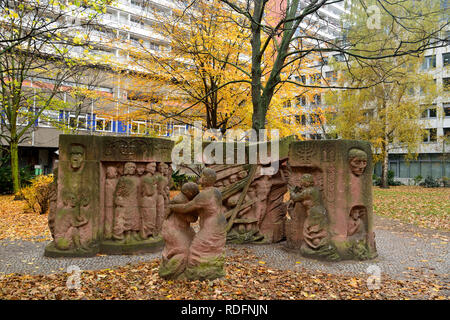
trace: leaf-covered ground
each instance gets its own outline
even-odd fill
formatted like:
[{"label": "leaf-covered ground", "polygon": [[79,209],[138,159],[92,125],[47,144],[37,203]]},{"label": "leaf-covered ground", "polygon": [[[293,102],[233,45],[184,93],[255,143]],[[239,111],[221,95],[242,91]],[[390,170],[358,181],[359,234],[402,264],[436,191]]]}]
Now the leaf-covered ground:
[{"label": "leaf-covered ground", "polygon": [[0,239],[10,239],[14,240],[18,239],[27,240],[39,241],[52,240],[48,226],[47,214],[40,215],[26,210],[26,205],[25,201],[15,201],[14,196],[8,195],[2,195],[0,198]]},{"label": "leaf-covered ground", "polygon": [[411,186],[399,186],[385,189],[374,187],[374,193],[373,202],[374,212],[378,215],[398,220],[425,228],[436,229],[444,231],[450,231],[450,188],[427,188]]},{"label": "leaf-covered ground", "polygon": [[382,275],[379,289],[370,290],[367,285],[367,277],[360,277],[328,274],[321,272],[314,272],[303,269],[296,271],[271,269],[246,249],[236,249],[235,254],[227,258],[226,277],[212,281],[165,281],[158,276],[159,260],[112,269],[82,272],[80,278],[80,286],[79,290],[67,288],[68,274],[55,274],[44,276],[36,276],[13,274],[0,276],[0,299],[259,299],[280,299],[284,300],[325,299],[447,299],[448,288],[444,288],[431,277],[423,276],[418,280],[395,280]]}]

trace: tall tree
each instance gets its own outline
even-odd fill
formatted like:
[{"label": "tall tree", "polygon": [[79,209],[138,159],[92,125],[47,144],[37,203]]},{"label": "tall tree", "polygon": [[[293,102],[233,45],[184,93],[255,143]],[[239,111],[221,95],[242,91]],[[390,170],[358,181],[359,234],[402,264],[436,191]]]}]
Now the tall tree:
[{"label": "tall tree", "polygon": [[[328,28],[330,24],[326,17],[319,11],[329,5],[342,2],[345,0],[289,0],[278,2],[274,2],[267,0],[221,0],[244,18],[248,25],[251,35],[251,74],[249,78],[251,82],[251,92],[253,109],[252,124],[253,129],[260,129],[265,127],[267,115],[270,109],[273,96],[277,88],[287,83],[293,83],[299,87],[328,88],[339,88],[339,86],[330,84],[324,79],[316,84],[308,86],[301,82],[286,76],[286,69],[300,60],[307,59],[312,56],[322,56],[333,52],[342,53],[345,59],[352,58],[362,62],[369,60],[376,60],[391,57],[399,57],[424,51],[425,49],[439,47],[444,45],[444,36],[442,32],[448,25],[448,19],[441,19],[448,14],[448,9],[441,10],[438,1],[431,0],[419,1],[396,0],[392,1],[382,0],[362,0],[352,1],[352,6],[362,8],[366,15],[365,19],[366,25],[370,19],[378,19],[378,16],[373,17],[372,6],[376,6],[376,14],[390,17],[390,23],[382,25],[384,31],[388,30],[389,39],[396,40],[394,48],[387,45],[375,51],[368,48],[363,49],[362,45],[371,41],[372,37],[379,30],[372,30],[371,34],[349,36],[333,40],[321,36],[320,31]],[[275,50],[274,62],[270,70],[263,73],[263,57],[271,47]],[[376,83],[364,84],[367,87]],[[346,88],[354,88],[347,84]],[[413,2],[414,6],[406,5]]]},{"label": "tall tree", "polygon": [[[423,55],[409,55],[397,56],[393,55],[382,59],[367,60],[363,62],[359,60],[351,58],[346,64],[335,62],[334,66],[340,75],[338,82],[340,86],[367,87],[360,90],[337,90],[328,92],[326,99],[328,103],[336,107],[336,113],[329,122],[337,135],[345,139],[363,139],[371,142],[375,150],[375,160],[382,162],[382,187],[388,187],[387,177],[389,152],[393,149],[401,148],[405,150],[410,158],[415,156],[426,132],[422,127],[424,122],[420,120],[423,111],[430,107],[437,97],[438,91],[432,75],[423,70]],[[359,52],[366,52],[381,53],[386,50],[399,47],[401,42],[408,39],[407,31],[398,25],[388,28],[381,28],[375,32],[367,22],[365,11],[360,8],[353,8],[351,15],[345,18],[351,27],[348,31],[348,37],[361,40],[352,50],[355,55]],[[403,14],[398,7],[396,11],[380,13],[378,22],[380,26],[388,26],[393,24],[394,17]],[[404,9],[414,5],[412,1],[403,3]],[[350,65],[350,72],[346,70]]]},{"label": "tall tree", "polygon": [[60,108],[64,106],[62,100],[58,99],[58,95],[64,88],[64,82],[72,79],[72,77],[89,69],[88,61],[83,58],[83,53],[73,54],[76,47],[88,49],[90,41],[86,27],[94,24],[97,16],[104,11],[106,5],[111,1],[103,0],[86,0],[69,3],[54,0],[48,1],[27,0],[23,1],[1,1],[0,14],[2,18],[0,26],[0,109],[0,115],[3,128],[1,137],[2,141],[9,145],[9,151],[14,193],[20,190],[18,148],[20,143],[27,138],[35,123],[44,111],[50,108]]},{"label": "tall tree", "polygon": [[[242,18],[219,0],[210,1],[199,0],[187,5],[185,1],[175,1],[177,8],[170,14],[153,13],[159,22],[151,27],[156,38],[163,39],[159,44],[144,41],[138,42],[131,40],[127,49],[130,59],[123,68],[133,68],[136,72],[128,73],[119,80],[129,89],[127,102],[121,100],[122,107],[133,111],[133,117],[137,118],[141,117],[162,121],[169,119],[180,123],[191,124],[198,119],[204,121],[207,129],[219,129],[223,132],[231,128],[250,129],[252,121],[252,112],[250,96],[251,92],[250,47],[250,32]],[[268,120],[268,125],[273,128],[278,128],[284,136],[301,130],[301,123],[294,121],[288,121],[288,116],[295,114],[300,117],[302,110],[292,102],[301,95],[311,98],[320,91],[307,89],[300,91],[289,84],[273,92],[273,114]],[[263,72],[270,69],[274,62],[273,50],[268,50],[263,59]],[[289,69],[293,74],[295,69]]]}]

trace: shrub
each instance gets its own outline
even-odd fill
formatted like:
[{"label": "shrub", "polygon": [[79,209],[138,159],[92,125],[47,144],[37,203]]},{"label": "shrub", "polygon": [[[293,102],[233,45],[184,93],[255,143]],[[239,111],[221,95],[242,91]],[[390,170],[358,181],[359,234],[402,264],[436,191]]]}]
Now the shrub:
[{"label": "shrub", "polygon": [[438,180],[437,179],[433,179],[431,176],[427,176],[423,182],[418,185],[428,188],[436,188],[440,187],[440,184]]},{"label": "shrub", "polygon": [[420,175],[416,176],[413,180],[414,180],[414,185],[419,185],[420,183],[423,179],[424,178]]},{"label": "shrub", "polygon": [[[394,180],[394,177],[395,173],[391,170],[388,171],[387,181],[389,186],[399,186],[404,184],[402,183]],[[372,181],[373,179],[373,185],[377,186],[381,186],[381,177],[377,176],[378,175],[373,174]]]},{"label": "shrub", "polygon": [[49,207],[50,193],[51,189],[51,185],[53,181],[53,175],[51,174],[49,175],[40,175],[31,180],[31,185],[21,189],[20,194],[26,202],[30,210],[36,213],[44,214],[48,211]]},{"label": "shrub", "polygon": [[[0,194],[13,194],[13,187],[12,178],[11,167],[7,165],[0,166]],[[20,182],[21,186],[25,186],[29,185],[34,176],[34,173],[32,169],[28,167],[24,167],[19,169]]]}]

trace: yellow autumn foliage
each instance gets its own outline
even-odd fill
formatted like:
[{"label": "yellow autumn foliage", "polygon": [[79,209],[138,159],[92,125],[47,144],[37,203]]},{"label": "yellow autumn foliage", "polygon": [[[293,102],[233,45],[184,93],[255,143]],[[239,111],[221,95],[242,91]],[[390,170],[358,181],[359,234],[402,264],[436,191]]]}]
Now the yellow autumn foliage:
[{"label": "yellow autumn foliage", "polygon": [[31,180],[31,184],[29,186],[22,188],[19,192],[19,196],[23,197],[26,202],[28,208],[27,209],[40,214],[44,214],[48,211],[49,207],[49,202],[51,189],[51,185],[53,182],[53,173],[48,175],[41,175],[37,176]]}]

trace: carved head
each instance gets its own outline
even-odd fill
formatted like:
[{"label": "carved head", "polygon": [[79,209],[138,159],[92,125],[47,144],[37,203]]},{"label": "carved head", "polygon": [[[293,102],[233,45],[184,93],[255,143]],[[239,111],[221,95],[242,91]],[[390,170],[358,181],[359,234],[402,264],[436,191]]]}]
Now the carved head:
[{"label": "carved head", "polygon": [[239,179],[243,179],[247,176],[247,172],[244,170],[242,172],[241,170],[238,174]]},{"label": "carved head", "polygon": [[136,164],[133,162],[126,162],[124,166],[124,175],[134,175],[136,171]]},{"label": "carved head", "polygon": [[158,166],[158,172],[159,172],[163,175],[167,175],[168,173],[168,165],[166,163],[162,162],[159,162],[157,168]]},{"label": "carved head", "polygon": [[181,192],[190,200],[192,200],[199,192],[199,188],[197,184],[192,182],[188,182],[182,185]]},{"label": "carved head", "polygon": [[216,179],[216,173],[213,169],[207,168],[205,168],[202,173],[200,180],[203,187],[207,187],[214,186]]},{"label": "carved head", "polygon": [[137,175],[141,176],[143,175],[145,171],[145,167],[141,166],[138,166],[136,169],[136,171]]},{"label": "carved head", "polygon": [[151,163],[147,163],[145,169],[147,173],[149,173],[153,175],[156,171],[156,163],[154,162],[149,162]]},{"label": "carved head", "polygon": [[352,173],[357,176],[361,176],[364,172],[367,165],[367,155],[364,151],[359,149],[353,148],[354,149],[350,149],[348,156],[350,169],[351,169]]},{"label": "carved head", "polygon": [[230,183],[231,184],[232,184],[238,181],[238,176],[236,174],[232,174],[234,175],[231,175],[229,179]]},{"label": "carved head", "polygon": [[357,220],[363,217],[367,214],[367,211],[365,207],[363,206],[356,206],[352,208],[350,212],[350,216],[353,220]]},{"label": "carved head", "polygon": [[117,168],[114,166],[108,166],[106,170],[106,178],[109,179],[113,179],[117,177]]},{"label": "carved head", "polygon": [[85,154],[84,153],[84,149],[82,145],[74,144],[73,144],[70,149],[70,165],[72,169],[76,171],[81,168],[81,167],[83,163]]},{"label": "carved head", "polygon": [[310,174],[305,174],[303,175],[302,175],[299,182],[301,187],[306,188],[314,186],[314,179],[312,175]]}]

